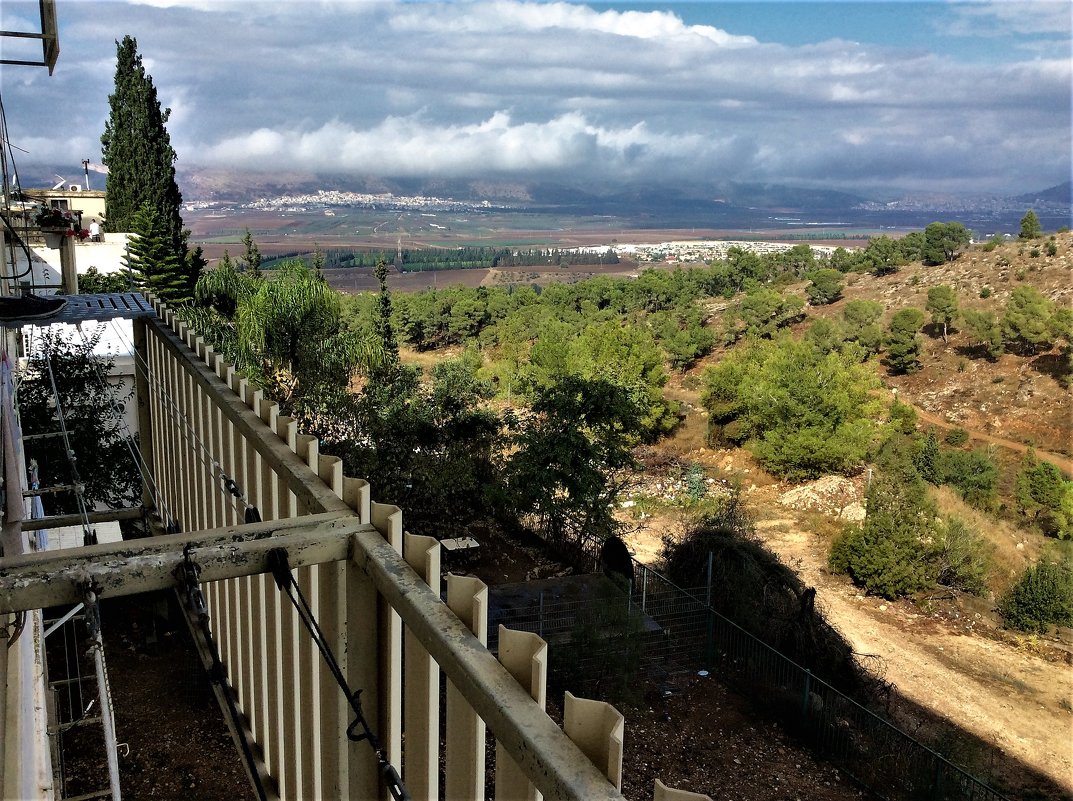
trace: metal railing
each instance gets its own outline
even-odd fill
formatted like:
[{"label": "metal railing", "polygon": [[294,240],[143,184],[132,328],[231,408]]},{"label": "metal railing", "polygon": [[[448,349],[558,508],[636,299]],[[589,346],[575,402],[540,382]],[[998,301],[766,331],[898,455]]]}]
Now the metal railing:
[{"label": "metal railing", "polygon": [[[621,637],[635,636],[640,652],[640,672],[651,678],[705,668],[761,704],[799,734],[813,750],[879,796],[894,801],[913,801],[923,798],[939,801],[1009,801],[1003,794],[800,665],[708,605],[707,587],[682,589],[647,565],[634,561],[635,580],[628,598],[623,590],[617,600],[587,598],[556,601],[539,597],[529,606],[515,606],[503,612],[498,623],[535,632],[554,643],[568,643],[591,622],[606,619],[609,602],[633,616],[633,629],[621,628]],[[572,657],[584,676],[587,668],[600,668],[594,652],[586,658]],[[624,654],[623,646],[605,638],[603,656]],[[585,559],[591,558],[592,548],[587,548]]]}]

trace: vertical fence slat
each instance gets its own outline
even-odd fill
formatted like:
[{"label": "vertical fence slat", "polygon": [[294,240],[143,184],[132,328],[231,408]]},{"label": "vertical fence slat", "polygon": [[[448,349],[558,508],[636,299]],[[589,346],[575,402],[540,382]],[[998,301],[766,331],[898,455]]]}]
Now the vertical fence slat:
[{"label": "vertical fence slat", "polygon": [[[446,724],[447,729],[445,790],[447,798],[457,801],[484,801],[485,747],[485,725],[452,682],[447,681]],[[447,578],[447,602],[449,607],[470,630],[484,646],[487,642],[488,606],[488,587],[478,578],[449,574]]]},{"label": "vertical fence slat", "polygon": [[[500,624],[498,631],[498,659],[507,670],[543,709],[546,702],[547,663],[547,642],[532,632],[511,630]],[[496,748],[495,801],[540,801],[541,795],[529,781],[521,769],[497,741]]]},{"label": "vertical fence slat", "polygon": [[624,717],[612,706],[604,702],[574,697],[570,692],[566,692],[564,702],[564,730],[567,735],[608,779],[617,789],[621,790],[622,776]]},{"label": "vertical fence slat", "polygon": [[[439,707],[439,668],[415,635],[407,629],[404,638],[404,654],[405,666],[404,687],[405,749],[403,766],[405,783],[415,801],[438,801]],[[440,576],[440,545],[433,537],[404,534],[403,558],[439,596]]]}]

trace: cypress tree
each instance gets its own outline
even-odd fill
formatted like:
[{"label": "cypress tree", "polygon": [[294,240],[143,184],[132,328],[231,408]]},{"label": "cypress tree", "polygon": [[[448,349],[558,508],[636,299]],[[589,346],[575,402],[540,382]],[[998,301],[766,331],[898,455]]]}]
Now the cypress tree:
[{"label": "cypress tree", "polygon": [[[161,107],[152,78],[145,70],[134,38],[126,36],[117,44],[117,61],[114,93],[109,97],[110,115],[101,138],[103,162],[109,169],[106,191],[106,231],[135,231],[136,219],[147,204],[156,218],[152,224],[154,240],[159,237],[172,253],[166,261],[177,261],[180,277],[170,276],[162,283],[176,288],[178,295],[170,291],[163,296],[176,300],[190,296],[204,263],[200,248],[191,251],[187,245],[188,231],[183,229],[180,213],[182,198],[176,183],[174,163],[177,157],[165,126],[171,109]],[[148,279],[156,264],[142,260],[140,267]],[[141,221],[144,230],[146,220]]]}]

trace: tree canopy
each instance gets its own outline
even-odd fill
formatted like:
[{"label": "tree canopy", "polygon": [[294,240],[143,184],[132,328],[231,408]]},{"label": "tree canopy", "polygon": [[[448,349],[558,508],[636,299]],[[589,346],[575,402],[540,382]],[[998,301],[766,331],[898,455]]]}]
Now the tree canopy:
[{"label": "tree canopy", "polygon": [[[106,210],[105,229],[109,231],[137,231],[136,225],[152,220],[153,236],[174,255],[168,255],[179,267],[180,282],[166,280],[163,290],[167,299],[185,300],[190,298],[204,262],[199,248],[190,252],[180,213],[182,198],[175,179],[175,162],[177,157],[165,125],[170,115],[170,109],[162,108],[152,78],[145,70],[136,40],[128,35],[118,42],[114,90],[109,99],[110,113],[101,139],[103,163],[109,168],[105,200]],[[152,265],[145,263],[145,269],[151,271]]]},{"label": "tree canopy", "polygon": [[860,354],[849,351],[825,352],[811,342],[784,336],[773,342],[752,341],[704,373],[702,401],[710,417],[713,435],[733,442],[746,443],[768,470],[794,479],[815,477],[827,472],[852,472],[863,463],[872,444],[875,427],[872,417],[878,410],[877,402],[869,393],[879,383],[871,369],[860,361]]}]

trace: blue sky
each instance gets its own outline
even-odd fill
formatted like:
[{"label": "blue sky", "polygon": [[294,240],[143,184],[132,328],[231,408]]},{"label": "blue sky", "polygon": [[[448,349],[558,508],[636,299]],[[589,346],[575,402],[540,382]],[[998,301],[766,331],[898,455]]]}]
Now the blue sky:
[{"label": "blue sky", "polygon": [[[995,192],[1016,195],[1070,178],[1071,4],[1064,2],[937,3],[811,2],[576,3],[503,0],[460,2],[309,0],[227,3],[216,0],[57,0],[62,54],[54,77],[41,69],[5,66],[0,81],[11,139],[19,165],[70,163],[76,176],[82,158],[97,160],[114,68],[115,40],[133,34],[164,103],[173,109],[168,126],[183,169],[191,166],[282,175],[397,176],[528,182],[571,181],[595,189],[623,182],[772,182],[876,194]],[[0,28],[18,30],[35,25],[36,1],[4,0]]]}]

